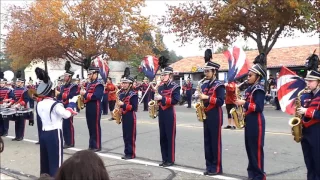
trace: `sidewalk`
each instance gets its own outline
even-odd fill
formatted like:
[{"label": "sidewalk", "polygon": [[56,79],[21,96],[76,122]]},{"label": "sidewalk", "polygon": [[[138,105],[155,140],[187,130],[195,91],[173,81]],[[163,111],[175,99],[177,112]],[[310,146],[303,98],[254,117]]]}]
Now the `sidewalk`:
[{"label": "sidewalk", "polygon": [[3,180],[15,180],[17,179],[6,175],[2,173],[0,173],[0,179]]}]

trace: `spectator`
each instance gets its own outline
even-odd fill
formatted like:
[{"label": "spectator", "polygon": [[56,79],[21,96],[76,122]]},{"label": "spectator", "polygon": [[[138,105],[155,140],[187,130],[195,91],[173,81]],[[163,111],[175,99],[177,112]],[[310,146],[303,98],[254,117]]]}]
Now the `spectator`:
[{"label": "spectator", "polygon": [[269,104],[272,97],[271,96],[271,89],[273,89],[276,84],[276,83],[275,79],[274,79],[272,74],[269,75],[268,84],[266,97],[266,101],[268,105]]},{"label": "spectator", "polygon": [[63,163],[58,171],[58,172],[55,179],[58,180],[81,180],[79,179],[88,180],[109,180],[109,176],[102,160],[97,154],[91,151],[87,150],[83,150],[77,152]]},{"label": "spectator", "polygon": [[223,128],[226,129],[236,129],[236,128],[234,124],[234,119],[233,121],[232,117],[230,113],[230,110],[235,107],[234,100],[235,102],[236,96],[236,84],[235,82],[231,82],[229,83],[225,83],[226,89],[226,96],[225,100],[227,113],[228,117],[228,125]]}]

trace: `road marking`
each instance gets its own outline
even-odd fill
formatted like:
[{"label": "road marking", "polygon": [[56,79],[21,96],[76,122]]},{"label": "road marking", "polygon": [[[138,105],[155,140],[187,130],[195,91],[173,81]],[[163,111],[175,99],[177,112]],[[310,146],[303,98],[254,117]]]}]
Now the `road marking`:
[{"label": "road marking", "polygon": [[[102,153],[96,152],[99,156],[117,160],[126,161],[138,164],[153,166],[163,168],[156,163],[155,162],[142,160],[137,159],[133,159],[125,160],[121,159],[121,157],[117,156],[107,153]],[[176,167],[172,166],[170,167],[165,167],[165,168],[173,170],[187,173],[200,175],[204,176],[203,173],[203,172],[196,170],[191,169],[182,167]],[[217,178],[215,179],[232,180],[241,180],[236,178],[220,175],[216,175],[214,176],[206,176],[208,177]],[[84,149],[74,148],[68,148],[68,150],[75,151],[75,152],[83,150]],[[38,141],[27,139],[23,139],[23,141],[34,143],[38,142]],[[5,137],[13,139],[15,137],[11,136],[7,136]]]}]

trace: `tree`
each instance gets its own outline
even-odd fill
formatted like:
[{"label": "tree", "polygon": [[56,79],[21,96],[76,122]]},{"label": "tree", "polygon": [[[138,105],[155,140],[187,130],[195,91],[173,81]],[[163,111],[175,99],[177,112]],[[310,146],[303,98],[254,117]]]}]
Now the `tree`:
[{"label": "tree", "polygon": [[[97,0],[93,1],[89,0],[76,1],[60,0],[54,0],[48,1],[36,0],[29,8],[23,9],[16,7],[11,8],[11,15],[13,22],[6,27],[9,31],[7,42],[8,51],[16,62],[23,62],[22,59],[27,63],[34,59],[34,56],[29,56],[30,52],[34,52],[40,49],[47,53],[52,57],[63,57],[68,59],[78,65],[82,65],[84,58],[93,58],[105,52],[111,60],[128,60],[131,54],[148,54],[152,52],[148,41],[143,41],[143,34],[153,29],[146,17],[140,15],[140,9],[144,4],[144,0],[119,0],[115,1]],[[31,45],[25,47],[19,51],[13,49],[18,47],[19,43],[26,40],[31,43]],[[28,33],[33,34],[34,31],[39,32],[34,38],[29,35],[25,37],[22,35]],[[48,43],[51,45],[51,49],[38,47]],[[30,42],[36,37],[36,42]],[[39,54],[39,58],[43,59]]]},{"label": "tree", "polygon": [[12,20],[12,23],[6,26],[9,31],[5,42],[6,48],[6,52],[11,60],[11,67],[15,70],[25,67],[32,62],[36,63],[43,60],[45,65],[45,69],[47,72],[47,60],[56,60],[63,55],[64,49],[58,44],[63,38],[57,28],[60,22],[53,18],[56,17],[56,12],[50,12],[45,10],[49,9],[54,8],[60,9],[62,5],[52,1],[47,1],[44,3],[37,3],[33,4],[30,8],[24,8],[13,6],[10,10],[10,16]]},{"label": "tree", "polygon": [[195,3],[185,3],[178,6],[168,6],[168,14],[161,18],[160,24],[164,25],[169,28],[168,32],[177,34],[179,41],[183,44],[191,41],[196,38],[202,38],[201,48],[207,45],[212,45],[213,42],[219,42],[225,45],[230,44],[234,41],[236,37],[241,36],[246,39],[250,38],[254,40],[260,53],[268,54],[280,36],[292,36],[295,28],[303,32],[313,32],[319,24],[320,15],[318,16],[320,11],[319,0],[316,2],[313,0],[288,0],[284,1],[274,0],[244,0],[240,1],[236,0],[210,0],[206,6],[203,2]]}]

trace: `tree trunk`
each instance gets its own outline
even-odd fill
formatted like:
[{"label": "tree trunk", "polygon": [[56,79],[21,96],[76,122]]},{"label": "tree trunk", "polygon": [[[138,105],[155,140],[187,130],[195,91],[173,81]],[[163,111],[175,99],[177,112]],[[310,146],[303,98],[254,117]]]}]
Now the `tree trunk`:
[{"label": "tree trunk", "polygon": [[84,79],[84,69],[82,65],[81,68],[81,79]]},{"label": "tree trunk", "polygon": [[44,59],[45,72],[49,73],[48,72],[48,68],[47,65],[48,67],[47,63],[47,59]]}]

